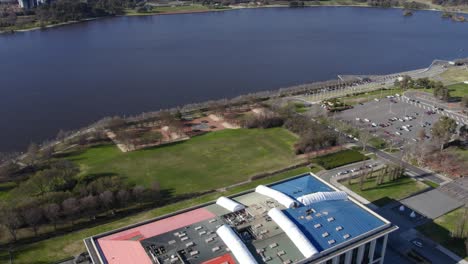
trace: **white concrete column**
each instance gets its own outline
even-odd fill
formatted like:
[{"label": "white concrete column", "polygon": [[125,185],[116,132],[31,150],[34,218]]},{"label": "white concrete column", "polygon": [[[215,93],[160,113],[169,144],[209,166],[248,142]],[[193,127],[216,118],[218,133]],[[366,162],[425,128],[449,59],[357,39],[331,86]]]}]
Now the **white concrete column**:
[{"label": "white concrete column", "polygon": [[338,264],[339,262],[340,255],[337,256],[332,259],[332,264]]},{"label": "white concrete column", "polygon": [[366,244],[362,245],[358,248],[357,258],[356,263],[362,263],[364,255],[365,249]]},{"label": "white concrete column", "polygon": [[368,256],[370,261],[368,262],[371,263],[374,261],[374,256],[375,250],[377,239],[376,239],[372,241],[371,241],[370,245],[369,254]]},{"label": "white concrete column", "polygon": [[345,260],[344,264],[351,264],[352,260],[352,255],[353,249],[350,250],[345,253]]},{"label": "white concrete column", "polygon": [[384,236],[384,242],[383,242],[381,255],[380,264],[383,264],[384,262],[384,260],[386,249],[388,237],[388,234]]}]

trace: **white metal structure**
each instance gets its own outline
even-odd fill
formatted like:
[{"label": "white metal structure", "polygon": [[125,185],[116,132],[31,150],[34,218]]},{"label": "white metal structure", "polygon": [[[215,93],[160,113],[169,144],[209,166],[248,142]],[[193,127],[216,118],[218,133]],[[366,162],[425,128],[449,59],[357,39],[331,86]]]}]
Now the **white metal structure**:
[{"label": "white metal structure", "polygon": [[236,259],[239,264],[257,264],[257,262],[240,238],[236,234],[229,225],[224,225],[219,227],[216,232],[230,250]]},{"label": "white metal structure", "polygon": [[318,253],[318,251],[311,243],[298,227],[280,210],[276,208],[272,208],[268,213],[268,214],[272,219],[286,234],[304,256],[306,259]]},{"label": "white metal structure", "polygon": [[296,201],[283,193],[263,185],[258,185],[255,190],[256,192],[274,199],[287,208],[291,208],[295,206],[296,205]]},{"label": "white metal structure", "polygon": [[233,200],[223,196],[217,199],[216,204],[217,204],[231,212],[235,212],[241,210],[245,208],[245,206]]},{"label": "white metal structure", "polygon": [[297,198],[298,201],[304,205],[307,206],[311,204],[323,201],[344,200],[348,199],[347,193],[343,191],[334,191],[332,192],[318,192],[301,196]]}]

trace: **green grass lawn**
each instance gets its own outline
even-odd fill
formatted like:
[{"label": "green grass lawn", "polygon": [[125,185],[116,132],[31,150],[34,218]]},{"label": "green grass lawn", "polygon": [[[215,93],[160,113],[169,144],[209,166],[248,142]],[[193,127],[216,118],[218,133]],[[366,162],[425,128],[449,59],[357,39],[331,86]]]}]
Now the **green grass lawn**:
[{"label": "green grass lawn", "polygon": [[447,87],[450,91],[450,96],[453,97],[458,97],[460,98],[464,96],[464,95],[468,95],[468,84],[462,83],[459,83],[455,84],[447,86]]},{"label": "green grass lawn", "polygon": [[384,149],[387,145],[386,141],[381,138],[376,137],[372,137],[369,141],[368,144],[375,148],[380,149]]},{"label": "green grass lawn", "polygon": [[[86,250],[82,240],[87,237],[146,220],[199,204],[215,200],[222,195],[230,195],[247,190],[252,189],[260,184],[267,184],[284,179],[310,171],[308,168],[303,168],[294,169],[286,172],[238,186],[221,193],[214,193],[197,197],[193,199],[180,202],[163,207],[154,209],[134,215],[119,219],[109,223],[79,231],[69,233],[65,235],[48,239],[35,243],[23,246],[15,249],[14,260],[14,264],[46,264],[55,262],[83,252]],[[0,263],[7,263],[8,259],[8,254],[4,251],[0,251]],[[316,169],[311,172],[316,172],[320,169]]]},{"label": "green grass lawn", "polygon": [[10,193],[9,192],[9,191],[17,186],[18,185],[14,182],[3,182],[5,183],[0,183],[0,200],[8,198]]},{"label": "green grass lawn", "polygon": [[363,93],[362,94],[346,96],[341,98],[346,104],[354,105],[358,103],[362,103],[373,100],[376,98],[384,98],[389,95],[394,95],[398,93],[398,94],[402,95],[403,91],[402,89],[396,88],[395,89],[391,89],[379,90]]},{"label": "green grass lawn", "polygon": [[314,161],[315,162],[326,169],[330,169],[342,166],[348,164],[369,159],[370,158],[366,156],[355,150],[347,149],[348,150],[344,150],[315,158]]},{"label": "green grass lawn", "polygon": [[297,113],[303,113],[308,111],[309,109],[310,108],[304,105],[306,104],[300,103],[294,103],[294,108]]},{"label": "green grass lawn", "polygon": [[[467,253],[465,249],[464,240],[451,237],[451,233],[455,230],[460,220],[463,219],[464,209],[460,208],[440,217],[417,228],[421,232],[428,237],[444,246],[463,258],[467,258]],[[468,227],[468,220],[464,225]],[[465,229],[468,234],[468,228]]]},{"label": "green grass lawn", "polygon": [[455,154],[460,156],[462,159],[467,160],[468,160],[468,149],[456,148],[450,148],[449,151]]},{"label": "green grass lawn", "polygon": [[439,75],[446,81],[449,82],[460,82],[467,81],[468,79],[468,70],[467,70],[463,67],[453,67],[455,68],[451,68]]},{"label": "green grass lawn", "polygon": [[399,200],[419,191],[427,188],[428,186],[422,183],[415,181],[408,177],[403,177],[391,182],[387,181],[380,185],[376,187],[375,178],[367,179],[364,183],[362,192],[360,189],[359,179],[354,179],[351,181],[351,185],[349,185],[348,181],[343,181],[342,184],[364,198],[378,206],[382,206],[394,200]]},{"label": "green grass lawn", "polygon": [[282,128],[273,128],[271,129],[242,129],[218,131],[195,137],[187,141],[170,145],[131,152],[123,153],[113,145],[106,145],[91,148],[79,154],[68,158],[77,163],[81,168],[80,177],[90,178],[102,175],[117,175],[122,177],[131,184],[140,185],[149,187],[153,181],[159,181],[161,189],[171,191],[175,195],[214,189],[247,180],[253,175],[264,172],[274,171],[302,161],[295,156],[293,146],[297,139],[295,135]]},{"label": "green grass lawn", "polygon": [[436,183],[428,180],[423,180],[422,182],[427,185],[433,188],[435,188],[439,187],[439,184]]}]

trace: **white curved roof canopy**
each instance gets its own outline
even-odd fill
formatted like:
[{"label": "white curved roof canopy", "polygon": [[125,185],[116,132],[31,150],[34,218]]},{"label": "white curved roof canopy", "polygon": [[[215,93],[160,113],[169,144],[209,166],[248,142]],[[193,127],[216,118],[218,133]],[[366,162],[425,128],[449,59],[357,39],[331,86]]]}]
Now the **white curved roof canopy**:
[{"label": "white curved roof canopy", "polygon": [[219,227],[216,232],[233,254],[239,264],[257,264],[257,262],[245,245],[242,241],[232,229],[229,225],[224,225]]},{"label": "white curved roof canopy", "polygon": [[272,219],[286,234],[289,238],[304,256],[304,257],[308,258],[318,253],[318,251],[307,238],[293,222],[280,210],[276,208],[272,208],[268,213],[268,214]]},{"label": "white curved roof canopy", "polygon": [[217,199],[216,204],[217,204],[230,211],[231,212],[235,212],[241,210],[245,208],[245,206],[233,200],[223,196]]},{"label": "white curved roof canopy", "polygon": [[301,196],[297,198],[298,201],[304,205],[307,206],[311,204],[323,201],[344,200],[348,199],[347,193],[343,191],[335,191],[333,192],[318,192]]},{"label": "white curved roof canopy", "polygon": [[256,187],[256,192],[274,199],[287,208],[290,208],[295,206],[296,205],[296,201],[283,193],[263,185],[260,185]]}]

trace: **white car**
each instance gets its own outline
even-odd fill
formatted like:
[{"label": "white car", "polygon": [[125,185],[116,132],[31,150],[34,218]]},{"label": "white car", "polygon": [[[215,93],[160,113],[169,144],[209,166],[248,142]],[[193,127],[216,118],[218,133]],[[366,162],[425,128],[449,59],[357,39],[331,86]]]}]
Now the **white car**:
[{"label": "white car", "polygon": [[366,119],[363,120],[366,122],[370,122],[370,120],[366,118]]},{"label": "white car", "polygon": [[397,131],[398,132],[395,132],[396,135],[401,136],[402,134],[401,133]]},{"label": "white car", "polygon": [[375,98],[374,101],[378,102],[381,101],[377,98]]},{"label": "white car", "polygon": [[424,247],[423,246],[422,242],[415,240],[413,240],[412,243],[416,246],[420,248]]},{"label": "white car", "polygon": [[360,121],[360,118],[355,118],[356,121]]},{"label": "white car", "polygon": [[371,127],[377,127],[377,124],[375,123],[370,124],[373,126]]}]

